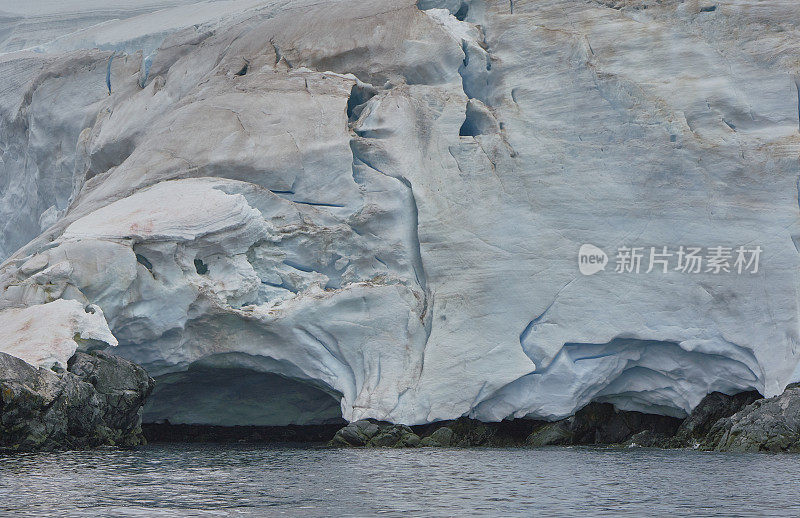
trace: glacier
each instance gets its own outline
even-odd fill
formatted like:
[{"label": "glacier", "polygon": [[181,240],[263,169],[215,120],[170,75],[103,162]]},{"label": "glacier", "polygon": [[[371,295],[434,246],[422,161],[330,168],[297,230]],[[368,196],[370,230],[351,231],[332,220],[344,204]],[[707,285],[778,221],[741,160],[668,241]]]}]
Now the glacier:
[{"label": "glacier", "polygon": [[[38,366],[61,368],[75,351],[108,347],[144,367],[157,381],[144,421],[223,425],[311,424],[371,418],[412,425],[466,416],[490,422],[510,418],[561,419],[593,401],[613,403],[617,408],[684,417],[710,392],[779,394],[800,376],[798,341],[800,126],[798,115],[800,8],[793,0],[594,0],[588,1],[396,0],[256,0],[118,2],[113,10],[101,2],[46,2],[27,12],[1,2],[0,161],[0,349]],[[614,251],[621,247],[746,246],[764,250],[757,273],[614,272]],[[606,269],[588,277],[578,271],[578,249],[592,243],[612,256]]]}]

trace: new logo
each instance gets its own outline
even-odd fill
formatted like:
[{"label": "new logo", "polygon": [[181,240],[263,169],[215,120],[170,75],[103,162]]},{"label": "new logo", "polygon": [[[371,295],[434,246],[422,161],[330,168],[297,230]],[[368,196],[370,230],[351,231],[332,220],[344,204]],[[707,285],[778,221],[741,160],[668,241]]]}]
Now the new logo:
[{"label": "new logo", "polygon": [[584,244],[580,247],[578,256],[579,262],[579,270],[582,275],[592,275],[604,269],[608,261],[608,256],[602,249],[590,244]]}]

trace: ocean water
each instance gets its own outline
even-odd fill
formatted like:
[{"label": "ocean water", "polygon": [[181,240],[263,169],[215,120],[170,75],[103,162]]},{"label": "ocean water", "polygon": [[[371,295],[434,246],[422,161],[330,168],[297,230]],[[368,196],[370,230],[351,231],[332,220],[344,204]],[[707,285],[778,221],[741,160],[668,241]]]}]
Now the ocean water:
[{"label": "ocean water", "polygon": [[800,516],[800,455],[730,454],[642,449],[557,448],[537,449],[480,449],[340,450],[306,446],[271,446],[174,444],[149,446],[135,451],[106,450],[0,456],[0,516],[226,517],[243,516],[569,516]]}]

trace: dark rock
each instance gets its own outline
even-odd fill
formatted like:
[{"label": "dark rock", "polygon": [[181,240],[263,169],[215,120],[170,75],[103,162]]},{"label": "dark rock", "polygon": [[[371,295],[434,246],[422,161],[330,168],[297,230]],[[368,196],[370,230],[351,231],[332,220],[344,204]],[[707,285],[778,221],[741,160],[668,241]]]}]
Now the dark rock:
[{"label": "dark rock", "polygon": [[648,414],[632,411],[615,411],[613,415],[607,422],[598,424],[594,439],[595,443],[608,444],[621,443],[633,435],[643,431],[648,431],[655,435],[673,436],[681,423],[681,419],[664,415]]},{"label": "dark rock", "polygon": [[729,417],[721,418],[712,427],[700,447],[720,451],[753,452],[800,452],[800,386],[791,385],[779,396],[755,401]]},{"label": "dark rock", "polygon": [[102,351],[96,351],[91,354],[78,352],[68,361],[68,370],[94,387],[101,404],[103,422],[109,429],[123,431],[134,430],[140,426],[141,417],[139,410],[154,387],[154,382],[143,368],[129,361]]},{"label": "dark rock", "polygon": [[565,445],[572,444],[574,436],[567,422],[563,421],[548,423],[542,426],[529,435],[526,441],[526,445],[533,447],[537,447],[553,445]]},{"label": "dark rock", "polygon": [[454,437],[451,439],[455,445],[460,447],[483,446],[499,446],[498,443],[503,441],[498,436],[498,430],[496,426],[492,426],[492,424],[465,418],[461,418],[451,422],[447,425],[453,432]]},{"label": "dark rock", "polygon": [[441,447],[442,445],[429,437],[425,437],[421,438],[419,445],[421,447]]},{"label": "dark rock", "polygon": [[368,441],[368,446],[373,447],[395,447],[401,439],[400,432],[393,427],[387,427],[386,429],[378,433],[375,437]]},{"label": "dark rock", "polygon": [[421,439],[408,425],[395,425],[394,428],[399,436],[397,442],[392,446],[397,447],[415,447],[419,446]]},{"label": "dark rock", "polygon": [[381,430],[377,423],[367,420],[359,420],[349,424],[337,431],[330,443],[332,446],[366,446],[372,438],[379,434]]},{"label": "dark rock", "polygon": [[0,352],[0,448],[7,450],[26,451],[83,448],[104,445],[134,446],[143,442],[140,424],[141,406],[153,387],[153,381],[144,370],[132,363],[102,352],[95,352],[90,354],[78,353],[70,360],[67,372],[58,373],[44,369],[38,369],[17,358]]},{"label": "dark rock", "polygon": [[419,436],[412,431],[402,434],[400,439],[395,445],[395,447],[416,447],[420,446],[421,440]]},{"label": "dark rock", "polygon": [[412,427],[370,420],[354,422],[339,430],[330,444],[336,446],[394,447],[437,446],[473,447],[477,446],[500,447],[564,445],[619,445],[667,448],[699,445],[704,448],[740,451],[800,451],[800,384],[789,386],[782,397],[763,400],[757,392],[748,392],[730,396],[719,393],[708,394],[686,420],[666,416],[619,410],[609,403],[590,403],[569,418],[550,423],[524,419],[487,423],[466,418]]},{"label": "dark rock", "polygon": [[439,446],[446,447],[452,444],[454,437],[454,433],[451,428],[444,426],[434,431],[431,435],[422,440],[426,442],[425,446]]},{"label": "dark rock", "polygon": [[370,439],[370,437],[364,436],[357,427],[348,425],[339,432],[341,433],[337,433],[340,437],[344,443],[354,446],[364,446]]},{"label": "dark rock", "polygon": [[442,423],[452,430],[453,434],[451,441],[451,446],[466,447],[482,446],[487,447],[513,447],[522,445],[531,432],[543,423],[542,422],[526,419],[518,419],[487,423],[463,417],[453,421]]},{"label": "dark rock", "polygon": [[370,447],[402,447],[415,446],[419,444],[419,437],[408,427],[404,425],[391,425],[383,428],[366,444]]},{"label": "dark rock", "polygon": [[622,443],[623,446],[634,447],[657,448],[667,448],[671,447],[672,441],[672,437],[662,433],[655,432],[648,430],[644,430],[630,437]]},{"label": "dark rock", "polygon": [[568,419],[551,423],[526,419],[518,419],[487,423],[463,417],[456,420],[433,423],[413,427],[369,420],[351,423],[338,431],[330,442],[330,446],[385,447],[443,446],[466,447],[505,447],[592,444],[620,444],[641,431],[651,432],[652,443],[661,445],[674,434],[680,423],[679,419],[663,416],[616,410],[611,404],[592,403]]},{"label": "dark rock", "polygon": [[634,435],[644,431],[659,435],[670,437],[675,433],[681,421],[672,417],[629,411],[622,411],[607,403],[591,403],[578,411],[575,415],[563,420],[542,425],[529,435],[525,442],[530,446],[609,444],[621,444]]},{"label": "dark rock", "polygon": [[421,441],[419,436],[408,426],[400,424],[383,423],[370,420],[360,420],[349,424],[338,431],[329,443],[330,446],[342,447],[353,446],[358,447],[362,446],[371,447],[388,447],[399,448],[419,446]]},{"label": "dark rock", "polygon": [[703,442],[714,424],[719,420],[730,416],[762,397],[757,391],[749,391],[730,396],[719,392],[713,392],[707,395],[703,399],[692,412],[683,422],[675,434],[672,445],[676,447],[692,446]]}]

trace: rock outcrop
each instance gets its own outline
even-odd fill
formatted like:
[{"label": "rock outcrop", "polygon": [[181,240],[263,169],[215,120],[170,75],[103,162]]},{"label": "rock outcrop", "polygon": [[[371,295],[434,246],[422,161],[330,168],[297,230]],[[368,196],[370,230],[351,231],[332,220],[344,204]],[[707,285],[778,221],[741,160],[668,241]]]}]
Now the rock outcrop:
[{"label": "rock outcrop", "polygon": [[398,448],[420,446],[421,438],[405,425],[397,425],[386,423],[381,423],[368,420],[360,420],[349,424],[338,431],[328,445],[335,446],[393,447]]},{"label": "rock outcrop", "polygon": [[703,445],[707,449],[713,449],[719,451],[750,452],[800,452],[800,386],[792,385],[781,396],[757,400],[729,417],[718,420],[709,431]]},{"label": "rock outcrop", "polygon": [[709,443],[709,434],[718,421],[731,416],[763,397],[755,391],[748,391],[731,396],[718,392],[714,392],[705,397],[687,418],[683,421],[672,439],[674,446],[683,447],[695,447]]},{"label": "rock outcrop", "polygon": [[501,447],[592,446],[679,448],[741,452],[800,452],[800,384],[793,384],[780,396],[763,398],[756,392],[744,392],[732,396],[716,392],[708,395],[686,419],[679,419],[666,416],[619,410],[609,404],[591,403],[569,418],[549,423],[525,419],[492,423],[485,423],[467,418],[413,427],[369,420],[353,422],[339,430],[328,445],[339,447]]},{"label": "rock outcrop", "polygon": [[638,441],[642,442],[646,441],[648,446],[664,444],[673,435],[680,425],[681,421],[673,417],[618,410],[611,404],[591,403],[572,416],[564,420],[546,424],[534,431],[525,441],[528,446],[612,444],[620,444],[638,435]]},{"label": "rock outcrop", "polygon": [[126,360],[101,352],[86,353],[78,352],[70,359],[68,370],[56,372],[43,368],[37,368],[16,357],[0,352],[0,449],[12,451],[26,451],[83,448],[105,445],[136,446],[144,442],[140,426],[142,404],[153,389],[153,381],[142,368]]},{"label": "rock outcrop", "polygon": [[526,419],[487,423],[463,417],[456,420],[445,421],[412,427],[373,420],[362,420],[351,423],[340,429],[329,443],[331,447],[391,447],[395,448],[418,447],[517,447],[525,444],[525,438],[536,428],[545,423]]},{"label": "rock outcrop", "polygon": [[[798,61],[800,7],[796,1],[735,0],[704,10],[696,1],[314,0],[247,0],[232,2],[151,1],[134,16],[123,7],[96,16],[80,10],[62,24],[31,25],[79,1],[45,2],[23,22],[14,19],[0,56],[0,229],[0,351],[20,337],[37,346],[30,362],[60,366],[77,351],[117,345],[116,353],[144,367],[161,384],[143,413],[146,419],[177,424],[278,426],[372,419],[415,425],[468,418],[485,422],[562,420],[594,401],[622,410],[684,419],[710,392],[778,394],[800,377],[798,279],[800,269]],[[661,432],[615,413],[607,427],[567,422],[541,430],[546,442],[618,440],[631,433]],[[608,257],[602,269],[585,276],[577,252],[589,243]],[[686,265],[687,249],[698,248],[702,265]],[[495,430],[475,425],[475,441]],[[228,405],[220,393],[241,395]],[[739,248],[751,254],[737,266]]]}]

